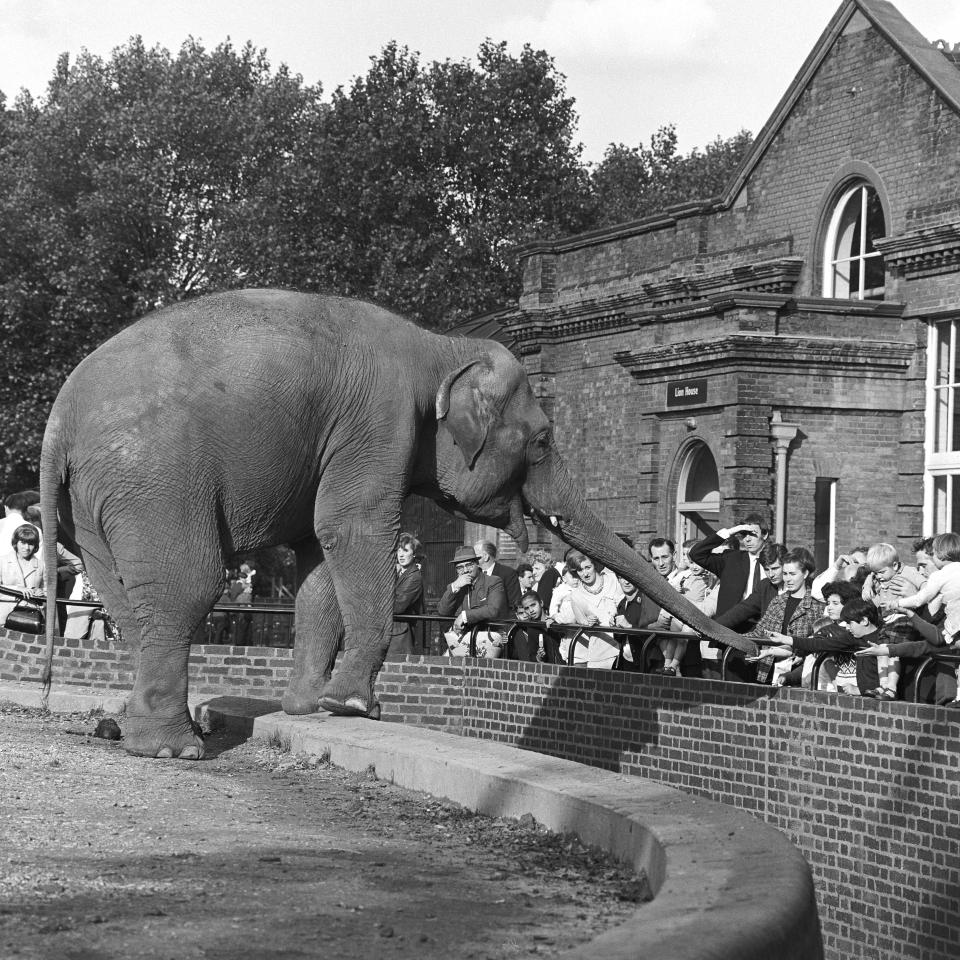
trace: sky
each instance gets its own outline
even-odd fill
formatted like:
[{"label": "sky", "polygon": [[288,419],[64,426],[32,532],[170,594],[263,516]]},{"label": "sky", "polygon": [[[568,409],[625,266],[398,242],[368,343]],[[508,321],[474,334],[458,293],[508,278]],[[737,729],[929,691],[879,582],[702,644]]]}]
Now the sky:
[{"label": "sky", "polygon": [[[526,42],[551,54],[576,102],[585,160],[599,162],[609,143],[646,144],[659,127],[673,122],[683,153],[744,129],[758,133],[838,7],[841,0],[363,0],[59,0],[0,0],[0,89],[11,102],[21,87],[42,98],[59,54],[86,50],[105,57],[135,34],[175,52],[188,36],[212,47],[229,38],[237,47],[249,40],[265,50],[274,67],[284,62],[308,84],[320,83],[326,93],[366,72],[369,62],[391,39],[420,53],[422,61],[473,58],[483,39],[505,40],[515,53]],[[960,2],[956,0],[896,0],[895,6],[928,39],[960,43]]]}]

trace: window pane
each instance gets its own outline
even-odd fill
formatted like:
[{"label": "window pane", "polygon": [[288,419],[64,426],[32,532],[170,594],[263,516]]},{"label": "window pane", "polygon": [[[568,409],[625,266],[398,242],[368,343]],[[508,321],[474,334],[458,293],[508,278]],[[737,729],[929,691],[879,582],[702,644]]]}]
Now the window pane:
[{"label": "window pane", "polygon": [[947,523],[947,476],[936,476],[934,479],[934,530],[938,532],[945,532],[949,530]]},{"label": "window pane", "polygon": [[950,476],[950,505],[951,511],[945,525],[940,532],[944,532],[952,530],[957,521],[960,521],[960,483],[957,482],[957,476]]},{"label": "window pane", "polygon": [[871,297],[882,296],[885,280],[884,267],[882,257],[876,255],[866,257],[863,262],[865,270],[865,279],[864,286],[865,296]]},{"label": "window pane", "polygon": [[944,334],[947,341],[947,352],[948,360],[947,365],[949,380],[950,384],[957,384],[959,375],[957,365],[958,361],[956,341],[957,337],[957,324],[955,320],[947,324],[941,324],[944,328]]},{"label": "window pane", "polygon": [[835,265],[834,271],[833,296],[839,298],[850,298],[850,275],[851,261],[844,261]]},{"label": "window pane", "polygon": [[867,187],[867,219],[866,242],[866,253],[875,252],[874,242],[876,238],[885,236],[885,227],[882,208],[878,194],[873,190]]},{"label": "window pane", "polygon": [[838,224],[836,246],[832,259],[847,259],[860,256],[860,232],[859,227],[861,216],[861,191],[857,190],[849,197],[844,207]]},{"label": "window pane", "polygon": [[950,388],[939,388],[935,390],[934,401],[935,434],[934,443],[934,452],[941,453],[945,452],[949,449],[948,444],[952,433],[949,421],[949,398]]},{"label": "window pane", "polygon": [[935,384],[940,385],[950,382],[950,343],[952,323],[942,323],[936,326],[936,359]]}]

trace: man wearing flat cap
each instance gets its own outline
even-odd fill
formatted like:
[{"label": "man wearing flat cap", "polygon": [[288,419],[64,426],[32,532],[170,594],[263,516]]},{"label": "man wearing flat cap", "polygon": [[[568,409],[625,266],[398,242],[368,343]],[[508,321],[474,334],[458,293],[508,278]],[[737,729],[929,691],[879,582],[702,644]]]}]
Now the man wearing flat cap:
[{"label": "man wearing flat cap", "polygon": [[448,584],[438,603],[437,611],[440,616],[456,616],[452,628],[461,634],[474,624],[509,618],[509,613],[503,581],[497,576],[484,574],[480,567],[479,559],[472,547],[463,546],[458,548],[452,561],[457,575],[456,579]]}]

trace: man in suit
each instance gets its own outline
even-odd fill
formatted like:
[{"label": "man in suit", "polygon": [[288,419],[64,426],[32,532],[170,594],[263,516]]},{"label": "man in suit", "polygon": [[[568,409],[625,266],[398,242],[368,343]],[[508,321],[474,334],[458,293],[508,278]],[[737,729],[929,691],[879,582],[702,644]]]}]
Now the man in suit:
[{"label": "man in suit", "polygon": [[[741,523],[729,528],[720,530],[691,547],[689,551],[689,559],[718,576],[717,616],[722,615],[756,590],[765,576],[758,556],[766,541],[770,530],[765,520],[757,514],[750,514]],[[727,549],[719,553],[713,551],[732,540]]]},{"label": "man in suit", "polygon": [[782,564],[788,550],[781,544],[766,542],[759,554],[759,560],[765,575],[757,589],[725,612],[715,617],[716,622],[735,630],[742,628],[744,624],[755,624],[766,610],[773,598],[782,592]]},{"label": "man in suit", "polygon": [[503,583],[506,594],[507,603],[510,610],[515,610],[524,592],[521,588],[517,574],[510,566],[496,562],[497,550],[492,543],[485,541],[480,541],[474,544],[474,549],[479,560],[481,571],[487,576],[499,577]]},{"label": "man in suit", "polygon": [[[730,528],[722,529],[691,547],[689,551],[689,559],[718,576],[716,619],[718,619],[759,590],[762,582],[766,577],[759,555],[767,541],[769,530],[768,522],[758,514],[750,514],[740,523]],[[746,662],[740,652],[735,652],[727,659],[728,678],[753,683],[756,677],[756,667]],[[742,633],[751,629],[759,619],[759,612],[755,619],[743,621],[739,628]],[[726,543],[729,547],[718,554],[713,551]],[[709,668],[703,675],[711,676]]]},{"label": "man in suit", "polygon": [[454,616],[453,630],[461,635],[472,626],[490,621],[507,619],[510,615],[503,582],[499,577],[482,573],[479,560],[473,548],[464,546],[456,550],[452,563],[457,574],[456,579],[447,585],[437,605],[437,611],[440,616]]}]

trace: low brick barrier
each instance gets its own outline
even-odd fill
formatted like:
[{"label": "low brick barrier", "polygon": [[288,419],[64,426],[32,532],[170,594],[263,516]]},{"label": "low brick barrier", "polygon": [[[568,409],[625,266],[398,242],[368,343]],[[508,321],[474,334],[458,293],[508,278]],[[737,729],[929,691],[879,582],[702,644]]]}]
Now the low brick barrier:
[{"label": "low brick barrier", "polygon": [[[886,703],[823,693],[499,661],[409,658],[384,665],[378,685],[384,719],[502,742],[605,769],[644,777],[744,810],[782,831],[804,855],[813,871],[827,956],[836,960],[889,957],[952,960],[960,955],[960,927],[955,910],[960,894],[960,712],[905,702]],[[280,698],[292,667],[292,650],[198,646],[191,653],[191,693]],[[109,644],[66,641],[56,649],[56,682],[127,690],[132,682],[127,652]],[[0,680],[38,680],[42,640],[0,631]]]},{"label": "low brick barrier", "polygon": [[960,954],[960,712],[905,702],[890,703],[799,690],[497,661],[411,660],[385,665],[379,680],[384,717],[506,743],[623,773],[641,776],[744,810],[782,831],[804,855],[813,872],[826,955],[833,960],[905,958],[955,960]]}]

